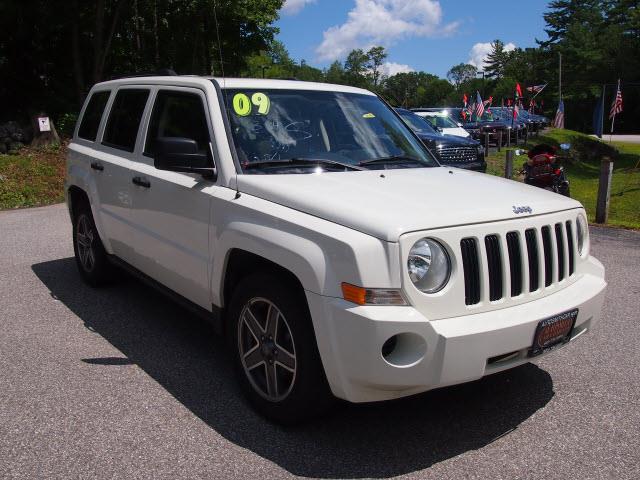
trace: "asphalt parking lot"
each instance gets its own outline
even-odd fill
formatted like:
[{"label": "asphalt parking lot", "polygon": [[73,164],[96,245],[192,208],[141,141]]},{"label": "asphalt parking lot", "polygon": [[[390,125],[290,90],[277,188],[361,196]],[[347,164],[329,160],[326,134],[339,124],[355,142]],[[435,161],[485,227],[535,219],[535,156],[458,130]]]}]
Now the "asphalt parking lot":
[{"label": "asphalt parking lot", "polygon": [[640,232],[592,228],[592,251],[606,266],[609,285],[603,320],[591,333],[540,361],[469,384],[440,390],[396,402],[367,405],[339,405],[330,415],[306,425],[287,429],[270,424],[250,410],[239,395],[222,340],[214,336],[207,325],[137,281],[129,279],[106,289],[93,290],[81,283],[74,264],[68,217],[64,205],[0,213],[0,478],[276,478],[298,476],[329,478],[378,478],[394,476],[447,479],[474,478],[523,478],[640,479]]}]

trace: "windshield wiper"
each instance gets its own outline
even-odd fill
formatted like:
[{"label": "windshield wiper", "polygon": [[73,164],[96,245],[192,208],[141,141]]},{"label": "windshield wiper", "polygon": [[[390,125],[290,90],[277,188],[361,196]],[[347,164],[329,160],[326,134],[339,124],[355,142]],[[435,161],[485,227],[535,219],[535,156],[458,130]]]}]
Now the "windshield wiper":
[{"label": "windshield wiper", "polygon": [[426,166],[430,166],[422,161],[416,158],[405,156],[393,155],[389,156],[377,158],[360,162],[359,165],[381,164],[394,162],[417,163]]},{"label": "windshield wiper", "polygon": [[252,162],[244,166],[245,169],[249,169],[256,168],[274,166],[284,166],[307,165],[312,164],[323,165],[338,166],[352,170],[356,170],[361,171],[366,169],[357,165],[350,164],[327,159],[313,158],[294,157],[289,159],[271,160]]}]

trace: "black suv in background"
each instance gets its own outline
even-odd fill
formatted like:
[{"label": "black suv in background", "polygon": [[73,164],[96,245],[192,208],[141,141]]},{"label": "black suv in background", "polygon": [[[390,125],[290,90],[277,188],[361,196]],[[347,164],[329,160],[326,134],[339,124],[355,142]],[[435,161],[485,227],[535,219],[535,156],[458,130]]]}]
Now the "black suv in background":
[{"label": "black suv in background", "polygon": [[427,120],[406,109],[396,108],[397,112],[405,122],[418,136],[436,156],[441,164],[461,168],[477,171],[485,172],[487,167],[485,156],[484,148],[481,143],[474,139],[442,134],[436,131]]}]

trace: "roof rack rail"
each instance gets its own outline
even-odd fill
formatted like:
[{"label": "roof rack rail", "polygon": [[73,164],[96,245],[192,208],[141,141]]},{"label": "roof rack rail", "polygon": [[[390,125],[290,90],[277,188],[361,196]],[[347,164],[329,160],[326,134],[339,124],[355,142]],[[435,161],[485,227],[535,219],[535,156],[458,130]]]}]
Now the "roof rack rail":
[{"label": "roof rack rail", "polygon": [[121,79],[142,77],[155,76],[178,76],[178,74],[172,69],[167,68],[163,68],[152,72],[137,73],[114,76],[110,77],[110,80],[114,80]]}]

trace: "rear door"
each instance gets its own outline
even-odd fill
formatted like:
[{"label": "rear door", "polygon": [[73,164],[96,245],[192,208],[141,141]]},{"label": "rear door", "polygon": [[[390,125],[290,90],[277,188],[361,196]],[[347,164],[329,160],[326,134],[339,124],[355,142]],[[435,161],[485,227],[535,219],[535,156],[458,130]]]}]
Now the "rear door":
[{"label": "rear door", "polygon": [[209,263],[209,224],[212,190],[216,188],[213,182],[197,174],[156,170],[154,166],[155,140],[161,137],[181,137],[196,140],[199,150],[208,154],[213,162],[211,142],[212,132],[205,93],[197,88],[171,87],[158,87],[155,91],[153,106],[147,113],[148,125],[140,156],[134,167],[133,177],[141,181],[133,187],[133,242],[135,253],[134,266],[151,277],[193,302],[207,309],[211,307],[208,269]]},{"label": "rear door", "polygon": [[98,166],[92,165],[98,182],[101,216],[112,251],[115,255],[129,262],[133,259],[131,216],[132,199],[131,166],[143,116],[150,93],[150,88],[124,86],[115,91],[102,135],[100,152],[95,160]]},{"label": "rear door", "polygon": [[95,187],[89,193],[92,200],[94,217],[102,239],[108,251],[126,260],[130,260],[132,251],[130,246],[131,232],[131,178],[129,166],[134,150],[143,113],[150,93],[149,89],[124,86],[114,91],[106,90],[93,92],[87,103],[78,129],[72,154],[83,158],[91,179],[90,183]]}]

